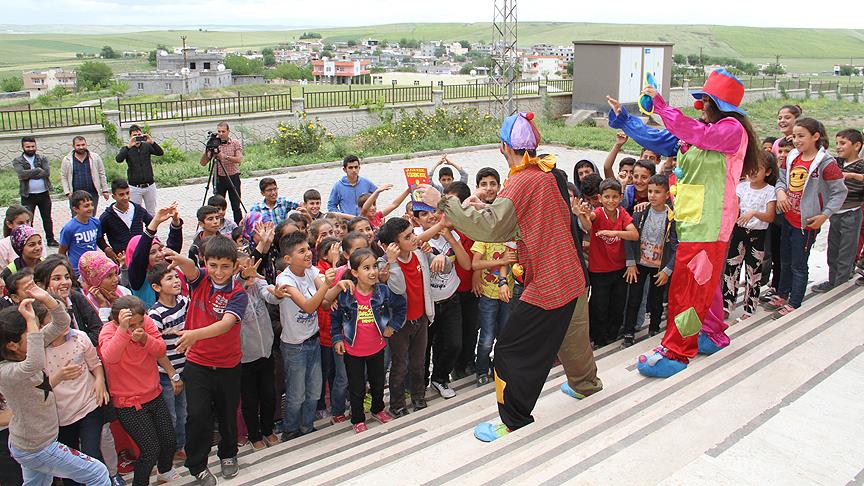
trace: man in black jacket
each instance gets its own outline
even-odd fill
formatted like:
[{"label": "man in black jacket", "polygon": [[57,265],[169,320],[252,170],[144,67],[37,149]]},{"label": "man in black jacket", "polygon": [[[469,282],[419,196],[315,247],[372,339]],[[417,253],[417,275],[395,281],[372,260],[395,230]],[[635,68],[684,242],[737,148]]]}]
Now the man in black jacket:
[{"label": "man in black jacket", "polygon": [[127,171],[127,177],[131,192],[131,201],[136,204],[143,204],[149,213],[153,214],[156,209],[156,189],[152,165],[151,156],[160,156],[164,154],[163,149],[155,142],[149,134],[144,134],[141,128],[137,125],[132,125],[129,129],[130,139],[126,146],[122,147],[115,158],[116,162],[121,163],[126,162],[128,166]]},{"label": "man in black jacket", "polygon": [[108,244],[117,254],[125,252],[129,241],[132,237],[143,234],[143,228],[151,222],[152,216],[145,208],[131,201],[130,186],[126,180],[117,178],[111,182],[112,197],[116,201],[105,209],[99,218],[104,238],[107,238]]},{"label": "man in black jacket", "polygon": [[35,138],[31,136],[26,136],[21,139],[22,153],[11,162],[17,174],[20,182],[21,205],[27,207],[35,218],[35,209],[38,207],[42,219],[46,242],[49,247],[59,247],[59,243],[54,239],[53,223],[51,213],[51,201],[50,164],[47,158],[36,153],[37,148]]}]

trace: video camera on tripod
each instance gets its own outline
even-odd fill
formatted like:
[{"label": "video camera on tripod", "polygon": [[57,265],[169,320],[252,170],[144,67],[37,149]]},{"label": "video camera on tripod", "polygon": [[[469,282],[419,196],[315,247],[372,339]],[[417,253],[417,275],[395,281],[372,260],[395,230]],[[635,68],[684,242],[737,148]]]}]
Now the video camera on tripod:
[{"label": "video camera on tripod", "polygon": [[208,130],[207,135],[207,139],[205,142],[205,148],[211,155],[211,157],[219,153],[220,146],[228,143],[228,141],[221,139],[218,134]]}]

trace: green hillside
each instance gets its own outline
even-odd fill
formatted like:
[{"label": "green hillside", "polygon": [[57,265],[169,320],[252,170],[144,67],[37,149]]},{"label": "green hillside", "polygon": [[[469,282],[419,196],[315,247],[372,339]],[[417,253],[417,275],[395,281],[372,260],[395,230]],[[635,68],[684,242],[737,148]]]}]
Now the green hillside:
[{"label": "green hillside", "polygon": [[[796,29],[782,29],[696,25],[631,25],[541,22],[519,23],[519,45],[526,46],[541,42],[562,45],[578,40],[598,39],[603,40],[659,41],[675,43],[675,53],[696,54],[701,47],[706,55],[735,57],[756,62],[772,60],[777,53],[793,71],[827,71],[835,62],[849,62],[850,57],[856,57],[859,63],[864,52],[864,30]],[[0,76],[22,70],[55,65],[75,66],[79,63],[75,56],[77,52],[98,53],[102,46],[110,44],[116,51],[153,49],[157,44],[180,45],[180,35],[187,35],[187,44],[198,47],[223,47],[231,49],[258,49],[297,39],[303,30],[264,31],[162,30],[138,32],[93,34],[0,34]],[[490,23],[416,23],[322,29],[314,29],[323,35],[325,41],[334,41],[371,38],[393,40],[408,38],[423,40],[461,40],[490,42],[492,31]],[[135,66],[117,66],[127,69]]]}]

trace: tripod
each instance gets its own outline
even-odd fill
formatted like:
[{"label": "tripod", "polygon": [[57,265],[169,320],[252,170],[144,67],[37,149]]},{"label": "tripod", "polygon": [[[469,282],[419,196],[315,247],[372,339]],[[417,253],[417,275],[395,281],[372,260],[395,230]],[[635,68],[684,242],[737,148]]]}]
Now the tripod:
[{"label": "tripod", "polygon": [[[216,189],[217,178],[219,177],[217,167],[221,169],[223,173],[227,174],[225,167],[218,157],[219,150],[217,148],[209,151],[208,174],[207,182],[201,206],[206,205],[208,194],[212,186],[215,195]],[[226,176],[228,184],[228,188],[231,193],[232,201],[236,198],[244,214],[249,212],[242,200],[238,189],[230,178]]]}]

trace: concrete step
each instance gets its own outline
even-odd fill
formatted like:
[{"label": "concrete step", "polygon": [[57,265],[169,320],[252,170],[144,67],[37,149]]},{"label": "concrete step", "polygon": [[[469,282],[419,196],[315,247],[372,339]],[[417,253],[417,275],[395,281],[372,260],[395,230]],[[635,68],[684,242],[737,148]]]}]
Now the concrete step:
[{"label": "concrete step", "polygon": [[[780,419],[778,410],[795,401],[841,368],[848,377],[864,373],[864,363],[859,358],[864,340],[864,293],[850,284],[829,293],[810,297],[798,312],[775,321],[763,311],[729,329],[733,345],[711,357],[697,357],[686,370],[667,380],[642,378],[634,369],[635,357],[659,345],[660,336],[645,338],[629,349],[619,350],[616,343],[596,352],[605,391],[580,402],[563,395],[558,389],[564,378],[560,366],[551,371],[535,410],[536,423],[489,445],[473,439],[472,426],[481,421],[498,419],[492,386],[476,388],[471,377],[454,383],[458,395],[451,400],[431,399],[429,408],[385,425],[371,424],[368,432],[356,436],[347,425],[333,426],[259,452],[242,451],[240,476],[220,484],[245,485],[300,483],[318,484],[394,482],[398,484],[489,483],[533,484],[588,483],[682,484],[712,478],[734,482],[747,477],[746,471],[724,472],[743,454],[759,448],[766,439],[750,436],[769,420]],[[864,459],[850,452],[843,454],[845,468],[830,472],[851,479],[864,467]],[[815,473],[803,466],[786,476],[812,481]],[[797,417],[807,416],[805,408],[774,425],[779,431]],[[853,414],[847,410],[830,423],[841,429]],[[833,437],[817,435],[830,451],[838,449]],[[838,436],[846,438],[859,429],[857,424]],[[218,473],[218,460],[211,458],[212,472]],[[782,461],[775,461],[774,469],[783,472]],[[855,400],[849,391],[843,403]],[[859,384],[857,404],[864,392]],[[825,385],[844,389],[833,381]],[[778,459],[765,452],[761,457]],[[818,442],[810,448],[820,451]],[[856,445],[864,435],[856,435]]]}]

